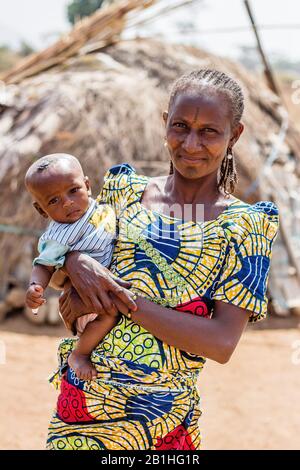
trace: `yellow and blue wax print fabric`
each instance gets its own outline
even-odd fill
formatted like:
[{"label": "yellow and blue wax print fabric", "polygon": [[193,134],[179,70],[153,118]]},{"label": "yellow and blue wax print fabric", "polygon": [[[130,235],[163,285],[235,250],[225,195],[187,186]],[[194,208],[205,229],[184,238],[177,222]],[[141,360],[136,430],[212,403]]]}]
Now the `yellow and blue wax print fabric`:
[{"label": "yellow and blue wax print fabric", "polygon": [[[105,176],[104,186],[98,200],[109,204],[116,212],[118,231],[111,268],[115,275],[131,282],[135,292],[167,307],[187,314],[212,318],[215,300],[231,303],[244,309],[251,323],[263,319],[267,312],[266,292],[272,246],[278,230],[278,210],[273,203],[264,200],[250,206],[237,198],[216,220],[201,223],[169,217],[143,207],[141,199],[149,178],[137,174],[133,166],[123,164],[111,168]],[[164,450],[194,450],[200,448],[201,439],[198,420],[201,414],[200,399],[195,385],[206,359],[178,349],[165,343],[123,315],[120,320],[92,353],[91,359],[98,372],[97,379],[91,382],[80,381],[67,363],[68,356],[76,344],[76,339],[64,339],[59,346],[59,369],[50,380],[61,391],[50,425],[47,445],[49,449]]]}]

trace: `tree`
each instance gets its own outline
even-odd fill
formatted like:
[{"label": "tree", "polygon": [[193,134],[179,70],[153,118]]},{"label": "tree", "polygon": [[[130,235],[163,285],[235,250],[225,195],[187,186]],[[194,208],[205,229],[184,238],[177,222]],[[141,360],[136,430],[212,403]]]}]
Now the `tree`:
[{"label": "tree", "polygon": [[104,2],[104,0],[73,0],[67,7],[67,13],[68,19],[71,24],[75,24],[77,20],[90,15],[100,8]]}]

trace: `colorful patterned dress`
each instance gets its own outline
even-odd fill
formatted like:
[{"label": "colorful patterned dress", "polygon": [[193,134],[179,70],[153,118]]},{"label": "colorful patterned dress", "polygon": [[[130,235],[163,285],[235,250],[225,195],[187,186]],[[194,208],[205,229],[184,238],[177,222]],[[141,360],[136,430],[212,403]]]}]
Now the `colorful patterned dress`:
[{"label": "colorful patterned dress", "polygon": [[[160,214],[142,206],[141,199],[149,178],[139,175],[128,163],[110,168],[106,175],[103,189],[98,199],[113,206],[117,216],[119,231],[112,262],[111,271],[119,277],[132,282],[135,292],[167,307],[192,315],[210,318],[213,314],[214,301],[218,300],[242,307],[252,312],[248,321],[255,322],[265,317],[267,310],[266,291],[272,245],[278,229],[278,210],[272,202],[259,202],[251,206],[237,199],[221,214],[214,220],[202,222],[188,222]],[[206,359],[178,349],[163,342],[123,315],[117,324],[92,353],[91,358],[98,372],[97,380],[90,382],[79,380],[67,365],[67,359],[77,339],[64,339],[59,346],[60,367],[50,381],[61,391],[50,425],[47,445],[49,449],[164,450],[199,450],[201,440],[198,421],[201,414],[200,399],[196,386],[197,379]]]}]

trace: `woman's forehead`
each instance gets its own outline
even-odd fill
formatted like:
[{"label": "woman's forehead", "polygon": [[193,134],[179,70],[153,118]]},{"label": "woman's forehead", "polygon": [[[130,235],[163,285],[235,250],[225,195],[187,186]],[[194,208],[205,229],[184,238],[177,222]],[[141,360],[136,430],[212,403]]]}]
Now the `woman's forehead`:
[{"label": "woman's forehead", "polygon": [[175,97],[170,110],[170,117],[181,117],[190,120],[194,120],[198,118],[202,120],[217,121],[222,121],[220,122],[228,121],[231,117],[231,110],[229,102],[225,95],[218,91],[206,87],[202,90],[193,90],[180,93]]}]

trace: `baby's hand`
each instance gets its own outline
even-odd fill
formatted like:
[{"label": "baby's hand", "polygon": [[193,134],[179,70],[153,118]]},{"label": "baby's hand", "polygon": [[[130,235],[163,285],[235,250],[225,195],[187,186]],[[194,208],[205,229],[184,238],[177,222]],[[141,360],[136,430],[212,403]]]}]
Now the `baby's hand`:
[{"label": "baby's hand", "polygon": [[38,308],[46,302],[46,300],[43,296],[44,292],[44,288],[42,286],[37,284],[32,284],[34,285],[30,285],[26,293],[26,305],[30,308],[34,310],[38,309]]}]

